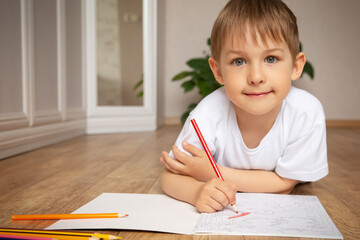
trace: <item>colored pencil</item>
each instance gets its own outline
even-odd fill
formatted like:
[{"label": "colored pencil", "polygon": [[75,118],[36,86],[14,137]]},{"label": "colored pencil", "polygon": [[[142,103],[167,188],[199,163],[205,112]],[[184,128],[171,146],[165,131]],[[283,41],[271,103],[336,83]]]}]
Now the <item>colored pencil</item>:
[{"label": "colored pencil", "polygon": [[[217,177],[224,181],[224,179],[213,157],[203,136],[197,124],[195,119],[191,119],[191,122],[203,147],[208,158],[215,172]],[[237,204],[231,204],[231,205],[234,209],[237,214],[238,212],[236,205]]]},{"label": "colored pencil", "polygon": [[38,233],[20,232],[6,232],[0,231],[1,234],[14,236],[25,237],[39,237],[54,238],[60,240],[100,240],[100,238],[91,236],[92,235],[85,236],[67,235],[50,234],[44,233]]},{"label": "colored pencil", "polygon": [[14,235],[0,234],[0,239],[7,239],[16,240],[14,239],[21,240],[57,240],[59,239],[44,237],[38,237],[22,236]]},{"label": "colored pencil", "polygon": [[91,213],[87,214],[50,214],[30,215],[12,215],[11,218],[13,220],[51,220],[70,219],[79,219],[100,218],[120,218],[128,216],[128,214],[112,213]]},{"label": "colored pencil", "polygon": [[41,236],[48,235],[53,235],[54,238],[61,239],[65,238],[68,239],[73,239],[74,237],[78,237],[78,239],[82,239],[82,240],[87,237],[88,238],[93,237],[90,239],[110,239],[108,240],[122,239],[121,237],[113,236],[113,235],[94,233],[79,232],[61,231],[55,231],[41,230],[21,229],[0,229],[0,233],[4,233],[8,234],[9,233],[13,233],[36,234]]}]

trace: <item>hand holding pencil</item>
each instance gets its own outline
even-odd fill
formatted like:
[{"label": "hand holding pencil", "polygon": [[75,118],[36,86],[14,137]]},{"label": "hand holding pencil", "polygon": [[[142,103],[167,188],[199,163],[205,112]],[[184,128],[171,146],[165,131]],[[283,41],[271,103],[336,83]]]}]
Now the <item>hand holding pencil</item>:
[{"label": "hand holding pencil", "polygon": [[[210,162],[217,177],[223,181],[224,181],[224,179],[211,153],[195,120],[196,119],[192,119],[191,122],[194,128],[195,132],[196,132],[201,143]],[[236,189],[233,188],[235,187],[231,187],[227,184],[220,181],[213,180],[209,182],[211,183],[206,183],[211,186],[207,189],[204,190],[207,191],[211,191],[212,189],[221,190],[222,193],[226,195],[228,199],[231,199],[231,196],[236,193]],[[234,204],[230,202],[234,209],[237,214],[238,212],[235,202]],[[223,201],[220,200],[220,204],[221,202],[223,205]],[[216,208],[215,208],[217,210],[221,210]]]},{"label": "hand holding pencil", "polygon": [[197,207],[198,212],[213,212],[222,209],[230,204],[233,206],[236,213],[237,211],[235,203],[236,185],[228,182],[225,182],[220,172],[198,127],[194,119],[191,120],[191,121],[202,145],[206,152],[191,144],[187,144],[183,143],[184,150],[192,155],[183,152],[175,146],[172,149],[174,157],[170,156],[167,152],[163,151],[160,160],[168,170],[174,174],[188,176],[195,180],[194,183],[200,183],[194,185],[193,197],[187,200]]},{"label": "hand holding pencil", "polygon": [[[221,210],[227,206],[231,205],[231,203],[236,201],[235,197],[236,189],[233,185],[226,182],[218,178],[214,178],[206,183],[205,182],[201,189],[195,203],[195,206],[199,212],[204,212],[209,213]],[[238,210],[233,210],[236,212]],[[235,205],[232,206],[235,207]]]}]

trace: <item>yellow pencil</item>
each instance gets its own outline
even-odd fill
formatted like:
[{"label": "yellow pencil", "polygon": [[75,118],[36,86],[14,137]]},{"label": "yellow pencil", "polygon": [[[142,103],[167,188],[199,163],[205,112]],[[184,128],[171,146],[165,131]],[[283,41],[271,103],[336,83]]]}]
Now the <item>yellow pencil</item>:
[{"label": "yellow pencil", "polygon": [[41,233],[37,233],[19,232],[14,232],[0,231],[0,233],[6,233],[6,235],[19,236],[38,237],[42,237],[55,238],[59,240],[100,240],[100,238],[91,236],[83,236],[65,235],[47,234]]},{"label": "yellow pencil", "polygon": [[64,238],[68,239],[72,239],[76,240],[73,238],[76,237],[80,240],[84,240],[84,238],[93,239],[93,240],[98,239],[110,239],[108,240],[122,239],[121,237],[113,236],[113,235],[94,233],[87,233],[75,232],[55,231],[37,230],[21,229],[0,229],[0,232],[13,233],[35,234],[39,234],[39,235],[43,234],[54,235],[58,240],[61,236],[61,240]]}]

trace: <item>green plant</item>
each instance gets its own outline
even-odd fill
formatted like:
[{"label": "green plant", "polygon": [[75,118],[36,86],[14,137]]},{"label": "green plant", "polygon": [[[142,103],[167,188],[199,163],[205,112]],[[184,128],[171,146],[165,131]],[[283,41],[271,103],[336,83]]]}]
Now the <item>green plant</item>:
[{"label": "green plant", "polygon": [[143,97],[143,89],[140,89],[140,92],[139,89],[143,84],[143,75],[142,75],[140,80],[134,85],[133,90],[135,91],[139,91],[136,96],[139,98]]},{"label": "green plant", "polygon": [[[188,71],[183,71],[175,75],[172,79],[172,81],[184,81],[181,85],[185,93],[190,91],[197,87],[200,95],[203,98],[221,86],[215,79],[208,63],[208,60],[210,56],[206,51],[203,57],[190,59],[185,63],[192,69]],[[184,124],[190,112],[196,107],[198,103],[191,103],[187,108],[187,110],[182,114],[181,119],[181,123]],[[305,73],[309,75],[312,80],[314,77],[314,71],[312,65],[307,61],[304,67],[303,74]],[[210,37],[207,41],[208,48],[212,47],[211,46]],[[300,42],[300,52],[302,47]]]},{"label": "green plant", "polygon": [[[305,73],[309,75],[309,76],[313,81],[314,77],[314,70],[312,64],[308,61],[307,60],[304,66],[303,73],[302,71],[301,77],[302,77],[304,73],[305,75]],[[302,52],[302,46],[301,41],[299,47],[300,52]]]},{"label": "green plant", "polygon": [[[177,81],[182,80],[184,81],[181,85],[185,93],[190,91],[197,87],[200,95],[203,98],[221,86],[215,79],[208,63],[208,60],[210,56],[206,51],[204,57],[191,59],[185,63],[192,69],[190,70],[181,72],[172,78],[172,81]],[[181,119],[183,125],[189,114],[197,105],[197,103],[191,103],[188,107],[186,111],[182,114]],[[207,44],[210,48],[210,39],[208,39]]]}]

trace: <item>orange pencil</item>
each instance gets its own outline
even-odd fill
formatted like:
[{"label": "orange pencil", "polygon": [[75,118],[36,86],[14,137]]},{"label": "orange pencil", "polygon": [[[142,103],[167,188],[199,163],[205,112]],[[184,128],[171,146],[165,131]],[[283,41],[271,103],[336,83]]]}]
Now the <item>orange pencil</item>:
[{"label": "orange pencil", "polygon": [[91,213],[87,214],[50,214],[30,215],[12,215],[11,218],[13,220],[51,220],[70,219],[79,219],[100,218],[120,218],[128,216],[128,214],[112,213]]}]

